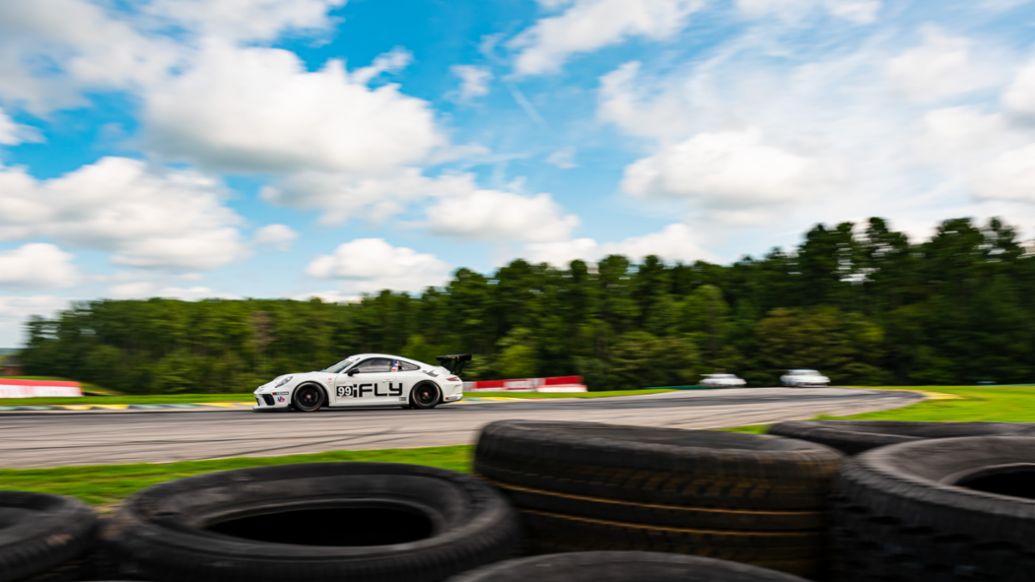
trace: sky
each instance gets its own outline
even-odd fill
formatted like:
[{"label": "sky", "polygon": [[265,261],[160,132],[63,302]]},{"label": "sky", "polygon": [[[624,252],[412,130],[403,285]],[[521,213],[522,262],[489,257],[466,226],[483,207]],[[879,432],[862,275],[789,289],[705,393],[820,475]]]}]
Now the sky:
[{"label": "sky", "polygon": [[459,266],[487,272],[517,257],[556,264],[620,253],[635,258],[654,253],[669,261],[730,261],[796,244],[811,225],[883,217],[920,240],[943,218],[1001,216],[1031,238],[1035,219],[1035,2],[1026,0],[277,0],[0,0],[0,346],[18,346],[29,314],[50,315],[76,301],[101,298],[312,297],[344,302],[384,288],[414,292],[446,282]]}]

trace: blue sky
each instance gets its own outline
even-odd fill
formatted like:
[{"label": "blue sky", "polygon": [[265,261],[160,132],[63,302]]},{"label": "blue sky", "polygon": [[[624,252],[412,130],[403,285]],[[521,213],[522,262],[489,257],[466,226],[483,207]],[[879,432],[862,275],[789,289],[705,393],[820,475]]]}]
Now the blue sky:
[{"label": "blue sky", "polygon": [[490,2],[391,0],[43,0],[0,3],[0,345],[17,345],[27,315],[52,313],[72,301],[109,297],[310,297],[344,301],[383,288],[412,291],[443,283],[457,266],[487,271],[517,256],[557,264],[619,252],[636,258],[653,252],[671,261],[727,261],[794,243],[811,224],[882,216],[919,239],[943,218],[1004,216],[1030,238],[1035,217],[1035,4],[1026,0],[501,0]]}]

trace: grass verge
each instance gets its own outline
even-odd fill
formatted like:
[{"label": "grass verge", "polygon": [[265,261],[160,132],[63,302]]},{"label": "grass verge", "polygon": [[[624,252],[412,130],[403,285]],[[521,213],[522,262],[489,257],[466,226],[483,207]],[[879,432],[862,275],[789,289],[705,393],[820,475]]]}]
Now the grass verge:
[{"label": "grass verge", "polygon": [[[918,391],[928,393],[929,399],[901,408],[837,417],[823,415],[815,418],[821,420],[872,420],[972,422],[981,421],[1004,422],[1035,422],[1035,385],[1029,386],[910,386],[888,387],[857,387],[867,389]],[[768,425],[751,425],[723,429],[734,432],[757,433],[765,432]]]},{"label": "grass verge", "polygon": [[357,461],[402,463],[424,465],[464,472],[470,471],[470,460],[473,447],[468,445],[455,446],[361,451],[347,451],[268,457],[240,457],[221,459],[164,463],[143,463],[108,465],[71,466],[33,469],[0,469],[0,490],[21,490],[72,496],[94,505],[110,507],[136,491],[166,481],[216,471],[262,466],[295,463]]},{"label": "grass verge", "polygon": [[954,398],[930,399],[902,408],[854,415],[840,418],[847,419],[921,421],[957,421],[961,422],[982,421],[1015,422],[1035,422],[1035,386],[905,386],[901,387],[880,387],[887,390],[910,390],[950,395]]}]

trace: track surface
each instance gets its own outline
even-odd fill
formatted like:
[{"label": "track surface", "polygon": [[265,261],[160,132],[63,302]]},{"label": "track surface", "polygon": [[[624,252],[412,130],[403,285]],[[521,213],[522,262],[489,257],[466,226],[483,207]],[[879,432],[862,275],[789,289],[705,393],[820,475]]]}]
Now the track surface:
[{"label": "track surface", "polygon": [[572,420],[683,428],[713,428],[810,418],[820,414],[841,415],[899,407],[923,398],[913,393],[822,388],[810,389],[761,388],[679,392],[654,395],[595,399],[552,399],[448,405],[429,411],[391,409],[327,410],[312,414],[292,413],[254,413],[250,411],[6,414],[0,417],[1,467],[30,467],[218,458],[236,456],[262,456],[349,449],[400,448],[474,443],[479,428],[490,421],[506,419]]}]

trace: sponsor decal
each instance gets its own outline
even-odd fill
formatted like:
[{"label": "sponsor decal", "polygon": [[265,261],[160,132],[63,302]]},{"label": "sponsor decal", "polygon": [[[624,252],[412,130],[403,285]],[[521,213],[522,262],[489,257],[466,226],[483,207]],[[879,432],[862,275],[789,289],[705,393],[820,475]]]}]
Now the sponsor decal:
[{"label": "sponsor decal", "polygon": [[278,402],[285,402],[286,400],[284,396],[278,396],[277,399]]},{"label": "sponsor decal", "polygon": [[377,397],[401,397],[403,392],[403,382],[389,382],[387,383],[366,383],[347,385],[341,385],[336,387],[336,396],[339,398],[360,398],[372,396]]}]

